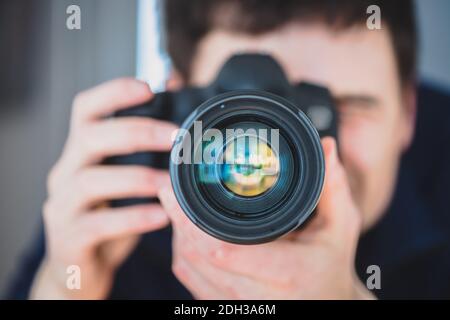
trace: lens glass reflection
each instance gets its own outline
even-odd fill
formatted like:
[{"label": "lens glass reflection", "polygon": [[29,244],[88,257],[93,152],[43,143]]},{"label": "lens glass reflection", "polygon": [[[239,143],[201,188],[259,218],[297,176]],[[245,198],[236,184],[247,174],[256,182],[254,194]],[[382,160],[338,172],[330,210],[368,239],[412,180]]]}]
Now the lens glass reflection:
[{"label": "lens glass reflection", "polygon": [[223,163],[220,172],[220,177],[224,186],[230,191],[237,195],[245,197],[253,197],[261,195],[273,187],[278,179],[280,171],[279,159],[276,153],[267,142],[250,136],[242,136],[234,139],[225,145]]}]

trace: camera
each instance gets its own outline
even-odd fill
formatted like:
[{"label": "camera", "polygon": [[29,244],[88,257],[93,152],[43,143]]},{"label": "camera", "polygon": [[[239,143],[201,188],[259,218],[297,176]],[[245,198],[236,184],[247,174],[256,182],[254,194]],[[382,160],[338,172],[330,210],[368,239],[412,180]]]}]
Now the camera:
[{"label": "camera", "polygon": [[[182,209],[192,222],[208,234],[225,241],[240,244],[253,244],[271,241],[300,227],[313,213],[320,198],[324,182],[325,164],[320,138],[324,136],[337,137],[337,116],[332,97],[327,88],[311,83],[290,84],[281,66],[271,56],[262,54],[242,54],[233,56],[223,65],[216,78],[210,85],[202,88],[188,87],[175,92],[160,92],[148,103],[117,112],[115,117],[142,116],[171,121],[180,125],[171,153],[145,152],[108,158],[106,163],[143,165],[170,170],[171,180],[176,197]],[[133,204],[154,199],[114,200],[113,205],[119,206]]]}]

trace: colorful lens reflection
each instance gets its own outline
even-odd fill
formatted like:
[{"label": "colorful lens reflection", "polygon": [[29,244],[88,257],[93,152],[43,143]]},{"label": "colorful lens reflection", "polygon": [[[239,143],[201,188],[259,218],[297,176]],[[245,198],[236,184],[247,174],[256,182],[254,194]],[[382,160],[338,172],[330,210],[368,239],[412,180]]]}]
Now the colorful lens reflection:
[{"label": "colorful lens reflection", "polygon": [[258,196],[264,193],[274,186],[279,176],[279,159],[277,154],[272,149],[267,142],[254,139],[248,136],[243,138],[238,138],[227,144],[225,148],[222,168],[221,173],[221,179],[226,188],[235,194],[246,197],[251,197]]}]

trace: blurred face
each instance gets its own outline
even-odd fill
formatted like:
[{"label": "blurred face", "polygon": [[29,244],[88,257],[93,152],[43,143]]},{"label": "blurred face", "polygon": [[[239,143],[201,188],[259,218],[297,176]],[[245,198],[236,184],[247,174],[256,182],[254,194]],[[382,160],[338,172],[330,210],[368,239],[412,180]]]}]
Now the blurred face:
[{"label": "blurred face", "polygon": [[201,42],[192,65],[191,84],[202,86],[212,81],[223,63],[233,54],[245,52],[261,52],[271,54],[280,62],[291,82],[308,81],[327,86],[335,97],[340,117],[339,132],[341,158],[350,180],[354,199],[362,214],[365,229],[373,225],[383,213],[390,201],[394,188],[400,156],[411,140],[414,120],[414,107],[412,91],[403,90],[400,83],[389,33],[385,30],[371,31],[362,26],[337,32],[321,25],[311,25],[291,24],[279,30],[256,37],[218,30],[210,32]]}]

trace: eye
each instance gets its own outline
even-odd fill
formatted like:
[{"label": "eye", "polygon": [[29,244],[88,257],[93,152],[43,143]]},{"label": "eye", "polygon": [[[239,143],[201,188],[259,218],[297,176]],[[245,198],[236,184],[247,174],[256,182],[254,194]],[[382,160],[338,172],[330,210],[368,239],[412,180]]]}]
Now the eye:
[{"label": "eye", "polygon": [[335,98],[335,104],[337,108],[340,117],[344,117],[349,116],[368,115],[372,114],[377,109],[378,103],[377,99],[373,97],[369,96],[344,96]]}]

